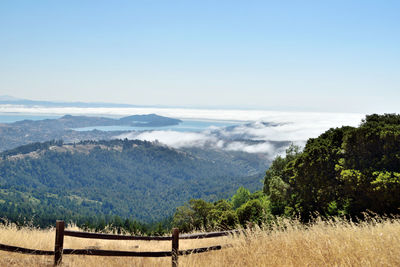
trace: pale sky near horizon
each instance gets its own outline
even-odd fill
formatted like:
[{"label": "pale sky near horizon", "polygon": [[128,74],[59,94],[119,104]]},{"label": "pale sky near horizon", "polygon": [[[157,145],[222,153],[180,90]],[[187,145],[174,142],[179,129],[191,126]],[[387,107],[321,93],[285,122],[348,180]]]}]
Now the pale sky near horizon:
[{"label": "pale sky near horizon", "polygon": [[39,100],[129,103],[139,105],[163,105],[176,106],[298,109],[302,110],[373,113],[400,112],[400,1],[343,1],[135,1],[11,1],[0,1],[0,94]]}]

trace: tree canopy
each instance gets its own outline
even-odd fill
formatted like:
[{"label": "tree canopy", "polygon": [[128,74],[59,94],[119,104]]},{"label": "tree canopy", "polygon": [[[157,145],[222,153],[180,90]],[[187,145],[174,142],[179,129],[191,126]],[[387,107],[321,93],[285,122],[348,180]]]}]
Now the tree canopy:
[{"label": "tree canopy", "polygon": [[[303,150],[293,145],[288,148],[285,156],[277,156],[265,174],[263,190],[253,193],[242,187],[238,189],[235,195],[231,198],[230,205],[224,205],[231,215],[237,217],[230,222],[246,227],[249,222],[260,224],[265,223],[278,216],[299,216],[304,223],[310,221],[315,214],[324,217],[340,215],[353,219],[362,218],[365,212],[370,212],[380,215],[400,214],[400,115],[393,114],[375,115],[367,115],[358,127],[351,127],[347,126],[329,129],[318,137],[309,139]],[[217,208],[217,202],[212,206],[208,205],[210,217],[204,221],[202,227],[220,227],[217,217],[223,212],[221,208]],[[196,210],[192,208],[190,216],[196,216]],[[194,229],[198,226],[192,225],[189,229]]]}]

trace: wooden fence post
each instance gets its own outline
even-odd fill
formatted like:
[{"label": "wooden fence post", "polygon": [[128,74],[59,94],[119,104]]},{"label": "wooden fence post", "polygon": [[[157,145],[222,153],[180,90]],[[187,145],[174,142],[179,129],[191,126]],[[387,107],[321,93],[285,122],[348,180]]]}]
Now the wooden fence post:
[{"label": "wooden fence post", "polygon": [[64,221],[57,220],[56,223],[56,234],[55,238],[54,263],[55,266],[61,264],[62,260],[63,249],[64,233],[65,225]]},{"label": "wooden fence post", "polygon": [[179,245],[179,229],[177,228],[173,228],[172,231],[172,267],[178,267]]}]

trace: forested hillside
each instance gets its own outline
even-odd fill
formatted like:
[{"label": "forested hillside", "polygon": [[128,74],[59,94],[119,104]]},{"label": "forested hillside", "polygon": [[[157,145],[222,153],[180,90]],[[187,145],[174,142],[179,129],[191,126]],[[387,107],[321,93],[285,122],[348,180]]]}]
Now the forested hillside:
[{"label": "forested hillside", "polygon": [[0,211],[3,216],[15,220],[32,219],[34,223],[43,226],[53,224],[55,219],[75,219],[93,217],[101,218],[107,215],[117,215],[146,222],[159,220],[171,215],[175,208],[191,198],[203,198],[209,200],[215,200],[230,196],[239,186],[243,185],[254,190],[261,186],[262,172],[269,164],[268,160],[262,155],[239,152],[214,151],[207,153],[194,150],[175,150],[157,143],[123,140],[93,142],[89,141],[72,144],[65,144],[60,141],[30,144],[2,153],[0,165]]},{"label": "forested hillside", "polygon": [[292,146],[287,149],[285,157],[277,156],[266,172],[263,191],[253,193],[241,187],[231,199],[212,202],[208,202],[201,199],[193,199],[184,206],[179,207],[174,216],[174,224],[182,229],[189,231],[195,229],[235,228],[239,224],[245,227],[250,223],[262,224],[274,221],[279,217],[299,218],[304,222],[309,222],[313,216],[320,216],[326,218],[333,216],[344,216],[351,220],[364,219],[365,212],[388,216],[400,214],[400,115],[393,114],[377,115],[368,115],[361,123],[359,127],[350,127],[332,128],[319,136],[308,140],[302,152],[297,146]]},{"label": "forested hillside", "polygon": [[[322,215],[337,215],[360,216],[367,210],[381,214],[395,214],[400,212],[400,116],[392,114],[367,116],[357,128],[346,127],[331,129],[317,138],[308,140],[303,152],[289,155],[286,159],[279,159],[285,163],[280,166],[274,164],[268,172],[265,181],[265,192],[270,195],[274,190],[284,195],[281,201],[273,201],[273,205],[277,205],[276,213],[279,214],[296,212],[301,215],[303,220],[307,220],[310,214],[317,212]],[[278,190],[277,183],[287,190]]]}]

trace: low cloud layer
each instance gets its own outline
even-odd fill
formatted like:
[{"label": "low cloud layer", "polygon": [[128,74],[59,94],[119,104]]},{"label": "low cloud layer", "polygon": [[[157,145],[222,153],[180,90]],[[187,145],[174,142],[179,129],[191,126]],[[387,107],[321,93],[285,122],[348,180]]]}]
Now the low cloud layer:
[{"label": "low cloud layer", "polygon": [[116,137],[121,138],[136,139],[150,141],[156,141],[174,148],[195,147],[203,147],[221,149],[232,151],[241,151],[251,153],[261,153],[268,154],[271,158],[278,154],[282,153],[284,149],[282,146],[270,141],[264,140],[255,140],[244,138],[237,139],[228,137],[228,132],[223,128],[220,129],[206,130],[199,133],[171,131],[173,130],[159,131],[133,132]]},{"label": "low cloud layer", "polygon": [[144,114],[155,113],[164,116],[182,119],[196,119],[223,120],[247,122],[264,121],[276,123],[295,123],[303,121],[316,121],[319,123],[348,125],[357,123],[366,115],[353,113],[332,113],[310,112],[294,112],[259,110],[218,109],[201,109],[179,108],[162,108],[152,107],[130,108],[100,107],[91,108],[77,107],[54,107],[32,106],[0,104],[0,113],[44,114],[59,115],[61,116],[66,114],[77,115],[92,115],[115,116],[124,116],[138,114]]},{"label": "low cloud layer", "polygon": [[285,120],[280,122],[278,118],[274,118],[274,122],[266,121],[258,121],[246,123],[239,123],[235,126],[225,127],[211,127],[201,132],[181,132],[169,130],[163,131],[134,132],[118,136],[120,138],[137,139],[151,141],[158,141],[162,143],[175,148],[190,147],[210,147],[232,151],[242,151],[250,153],[263,153],[268,154],[271,159],[279,154],[283,154],[288,145],[292,142],[298,145],[303,146],[308,138],[314,137],[318,136],[330,128],[346,125],[357,126],[360,122],[361,118],[355,118],[351,121],[347,117],[346,124],[339,121],[343,117],[330,117],[331,121],[324,117],[309,116],[310,118],[302,117],[296,121],[289,122]]},{"label": "low cloud layer", "polygon": [[71,107],[35,107],[11,105],[0,105],[0,113],[46,114],[57,115],[73,114],[120,117],[130,115],[155,113],[159,115],[182,119],[199,120],[222,120],[234,122],[237,126],[229,127],[211,127],[201,132],[184,132],[168,130],[160,130],[141,132],[134,132],[117,137],[121,138],[138,139],[152,141],[156,140],[174,148],[191,147],[212,147],[229,150],[253,153],[266,153],[272,157],[283,152],[289,142],[303,145],[308,138],[315,137],[332,127],[351,126],[357,126],[365,116],[365,114],[345,113],[292,112],[257,110],[211,109],[158,108],[93,108]]},{"label": "low cloud layer", "polygon": [[203,147],[207,145],[212,146],[217,145],[218,139],[214,136],[205,132],[198,133],[196,132],[181,132],[175,131],[168,130],[164,131],[148,131],[139,133],[133,132],[129,134],[118,136],[121,138],[136,139],[150,141],[158,141],[162,143],[175,148],[188,147]]}]

